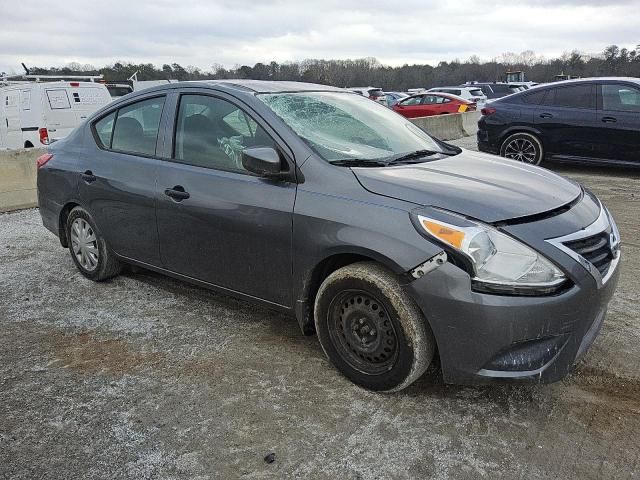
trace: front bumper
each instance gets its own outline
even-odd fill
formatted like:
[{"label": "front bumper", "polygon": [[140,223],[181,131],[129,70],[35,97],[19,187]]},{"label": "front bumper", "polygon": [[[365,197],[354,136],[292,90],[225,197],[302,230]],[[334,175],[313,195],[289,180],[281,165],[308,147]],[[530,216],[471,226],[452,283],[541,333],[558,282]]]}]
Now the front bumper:
[{"label": "front bumper", "polygon": [[538,297],[524,297],[483,294],[472,291],[468,274],[451,264],[447,263],[425,276],[408,284],[404,288],[420,307],[432,328],[438,347],[444,379],[447,383],[474,384],[509,380],[548,383],[560,380],[569,373],[580,356],[584,355],[597,335],[606,314],[606,308],[615,290],[620,270],[619,262],[605,285],[598,287],[594,281],[579,282],[556,296]]}]

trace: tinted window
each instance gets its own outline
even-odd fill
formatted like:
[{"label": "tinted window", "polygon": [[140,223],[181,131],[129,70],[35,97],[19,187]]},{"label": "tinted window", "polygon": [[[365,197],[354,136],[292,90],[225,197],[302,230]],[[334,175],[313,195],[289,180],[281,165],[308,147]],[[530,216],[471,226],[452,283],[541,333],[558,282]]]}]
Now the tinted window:
[{"label": "tinted window", "polygon": [[595,108],[595,97],[593,94],[593,85],[574,85],[576,86],[561,87],[550,90],[544,101],[545,104],[560,107],[584,109],[591,109]]},{"label": "tinted window", "polygon": [[543,104],[546,95],[548,90],[544,89],[539,91],[533,91],[523,96],[522,97],[522,101],[527,104],[535,105],[539,105]]},{"label": "tinted window", "polygon": [[183,95],[180,100],[174,148],[174,159],[179,162],[204,167],[232,171],[245,172],[241,159],[242,150],[248,147],[266,146],[276,148],[276,144],[260,126],[245,112],[230,102],[215,97],[196,95]]},{"label": "tinted window", "polygon": [[423,97],[424,96],[414,96],[416,97],[411,97],[401,102],[402,105],[407,106],[416,105],[420,104]]},{"label": "tinted window", "polygon": [[508,85],[499,84],[495,84],[490,87],[492,88],[494,93],[506,94],[510,94],[514,92],[513,91]]},{"label": "tinted window", "polygon": [[640,112],[640,89],[625,85],[620,84],[616,85],[606,84],[608,85],[602,85],[602,108],[605,110],[621,111],[636,112]]},{"label": "tinted window", "polygon": [[160,120],[165,99],[164,97],[159,97],[138,102],[119,109],[118,114],[116,118],[112,141],[112,148],[115,150],[146,155],[155,155]]},{"label": "tinted window", "polygon": [[107,148],[111,148],[111,139],[116,112],[114,111],[100,120],[94,124],[94,128],[97,135],[100,143],[103,147]]}]

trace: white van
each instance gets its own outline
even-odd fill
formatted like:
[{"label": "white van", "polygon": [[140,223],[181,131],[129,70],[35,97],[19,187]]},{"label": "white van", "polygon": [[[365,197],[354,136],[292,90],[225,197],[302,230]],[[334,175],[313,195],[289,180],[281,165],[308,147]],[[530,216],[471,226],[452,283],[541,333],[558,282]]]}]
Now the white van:
[{"label": "white van", "polygon": [[16,82],[0,87],[0,149],[9,149],[28,148],[45,145],[65,137],[78,125],[95,111],[110,103],[112,99],[105,85],[91,82],[56,81],[58,82]]}]

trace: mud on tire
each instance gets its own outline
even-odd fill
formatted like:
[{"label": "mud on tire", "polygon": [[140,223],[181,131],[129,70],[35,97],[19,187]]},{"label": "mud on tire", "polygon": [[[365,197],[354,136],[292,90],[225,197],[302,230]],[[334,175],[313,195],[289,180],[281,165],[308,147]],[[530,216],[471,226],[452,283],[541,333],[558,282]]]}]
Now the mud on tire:
[{"label": "mud on tire", "polygon": [[415,303],[402,289],[396,275],[376,262],[359,262],[342,268],[329,275],[321,285],[315,300],[315,326],[321,346],[329,359],[338,370],[353,382],[369,390],[392,392],[406,388],[423,374],[433,359],[435,348],[435,341],[428,323]]}]

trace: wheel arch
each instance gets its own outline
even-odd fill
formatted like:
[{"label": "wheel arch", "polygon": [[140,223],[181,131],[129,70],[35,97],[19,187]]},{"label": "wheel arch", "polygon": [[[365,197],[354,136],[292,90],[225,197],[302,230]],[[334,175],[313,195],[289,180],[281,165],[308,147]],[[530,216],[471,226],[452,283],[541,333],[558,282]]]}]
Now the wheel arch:
[{"label": "wheel arch", "polygon": [[505,140],[510,136],[514,134],[521,133],[526,133],[535,136],[539,140],[543,147],[545,147],[541,131],[537,128],[526,125],[514,125],[504,130],[499,138],[498,151],[500,151]]},{"label": "wheel arch", "polygon": [[66,227],[67,219],[70,213],[75,207],[80,206],[78,202],[74,201],[70,201],[64,205],[60,212],[58,222],[58,236],[61,244],[64,248],[68,248],[69,242],[67,236]]},{"label": "wheel arch", "polygon": [[389,258],[377,252],[364,248],[351,248],[335,249],[330,252],[307,271],[303,278],[303,285],[295,305],[295,314],[302,331],[306,336],[315,333],[314,320],[314,308],[315,298],[321,284],[330,274],[341,268],[354,263],[366,261],[372,261],[380,264],[397,274],[402,273],[402,267]]}]

